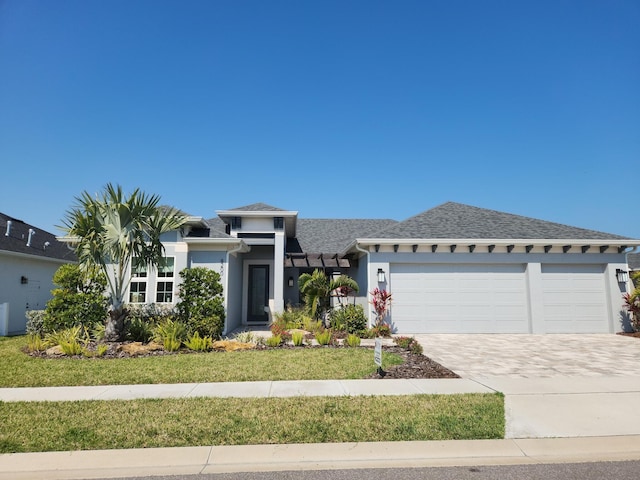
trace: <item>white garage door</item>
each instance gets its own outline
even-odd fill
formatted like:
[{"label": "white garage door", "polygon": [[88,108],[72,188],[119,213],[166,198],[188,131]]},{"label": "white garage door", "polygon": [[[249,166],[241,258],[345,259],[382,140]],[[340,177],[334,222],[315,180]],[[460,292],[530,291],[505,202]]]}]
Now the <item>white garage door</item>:
[{"label": "white garage door", "polygon": [[391,319],[397,333],[525,333],[529,331],[525,271],[524,265],[430,264],[415,265],[395,264],[390,266],[390,278],[389,287],[392,294]]},{"label": "white garage door", "polygon": [[607,303],[603,265],[546,265],[542,264],[543,299],[544,309],[544,327],[546,333],[606,333],[610,332],[607,310]]}]

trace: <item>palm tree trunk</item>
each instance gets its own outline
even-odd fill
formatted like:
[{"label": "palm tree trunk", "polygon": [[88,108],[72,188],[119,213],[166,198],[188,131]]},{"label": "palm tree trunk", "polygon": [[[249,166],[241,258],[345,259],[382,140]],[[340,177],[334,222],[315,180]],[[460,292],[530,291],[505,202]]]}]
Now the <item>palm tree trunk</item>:
[{"label": "palm tree trunk", "polygon": [[105,340],[108,342],[122,341],[124,336],[124,322],[129,312],[124,308],[114,309],[109,311],[109,316],[106,321],[105,330]]}]

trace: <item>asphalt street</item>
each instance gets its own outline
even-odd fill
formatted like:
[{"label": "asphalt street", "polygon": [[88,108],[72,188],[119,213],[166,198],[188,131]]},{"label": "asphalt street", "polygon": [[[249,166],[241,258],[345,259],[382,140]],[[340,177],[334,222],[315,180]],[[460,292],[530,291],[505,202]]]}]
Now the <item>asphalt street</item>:
[{"label": "asphalt street", "polygon": [[428,468],[390,469],[359,469],[335,470],[267,472],[220,474],[163,476],[159,477],[127,477],[122,480],[293,480],[604,480],[637,480],[640,469],[640,461],[617,462],[572,463],[564,464],[541,464],[498,466],[432,467]]}]

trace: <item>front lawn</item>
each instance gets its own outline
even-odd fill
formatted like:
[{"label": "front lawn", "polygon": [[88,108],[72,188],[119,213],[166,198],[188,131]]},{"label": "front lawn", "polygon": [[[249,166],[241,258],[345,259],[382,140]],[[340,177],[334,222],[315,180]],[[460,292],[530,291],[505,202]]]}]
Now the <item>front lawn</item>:
[{"label": "front lawn", "polygon": [[310,397],[243,399],[233,398],[212,398],[112,401],[0,403],[0,453],[185,446],[390,441],[467,439],[499,439],[504,437],[504,410],[502,394],[466,394],[462,395],[427,395],[372,397]]},{"label": "front lawn", "polygon": [[[34,358],[20,351],[26,344],[26,337],[0,337],[0,387],[23,387],[136,384],[222,382],[278,380],[356,379],[365,377],[376,370],[373,358],[373,350],[361,348],[310,348],[255,350],[232,352],[216,352],[192,354],[180,354],[155,357],[112,359],[75,359],[71,358],[51,359]],[[383,367],[402,363],[401,356],[383,352]]]}]

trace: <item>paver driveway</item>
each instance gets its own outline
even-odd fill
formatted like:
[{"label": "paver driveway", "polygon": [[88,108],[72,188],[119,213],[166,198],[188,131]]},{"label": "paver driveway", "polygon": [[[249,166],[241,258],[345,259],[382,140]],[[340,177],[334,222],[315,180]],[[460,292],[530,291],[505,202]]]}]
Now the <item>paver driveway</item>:
[{"label": "paver driveway", "polygon": [[522,334],[415,334],[416,339],[423,345],[425,355],[454,371],[463,378],[491,377],[538,378],[561,376],[636,376],[640,367],[640,338],[636,338],[611,334],[550,334],[544,335]]}]

